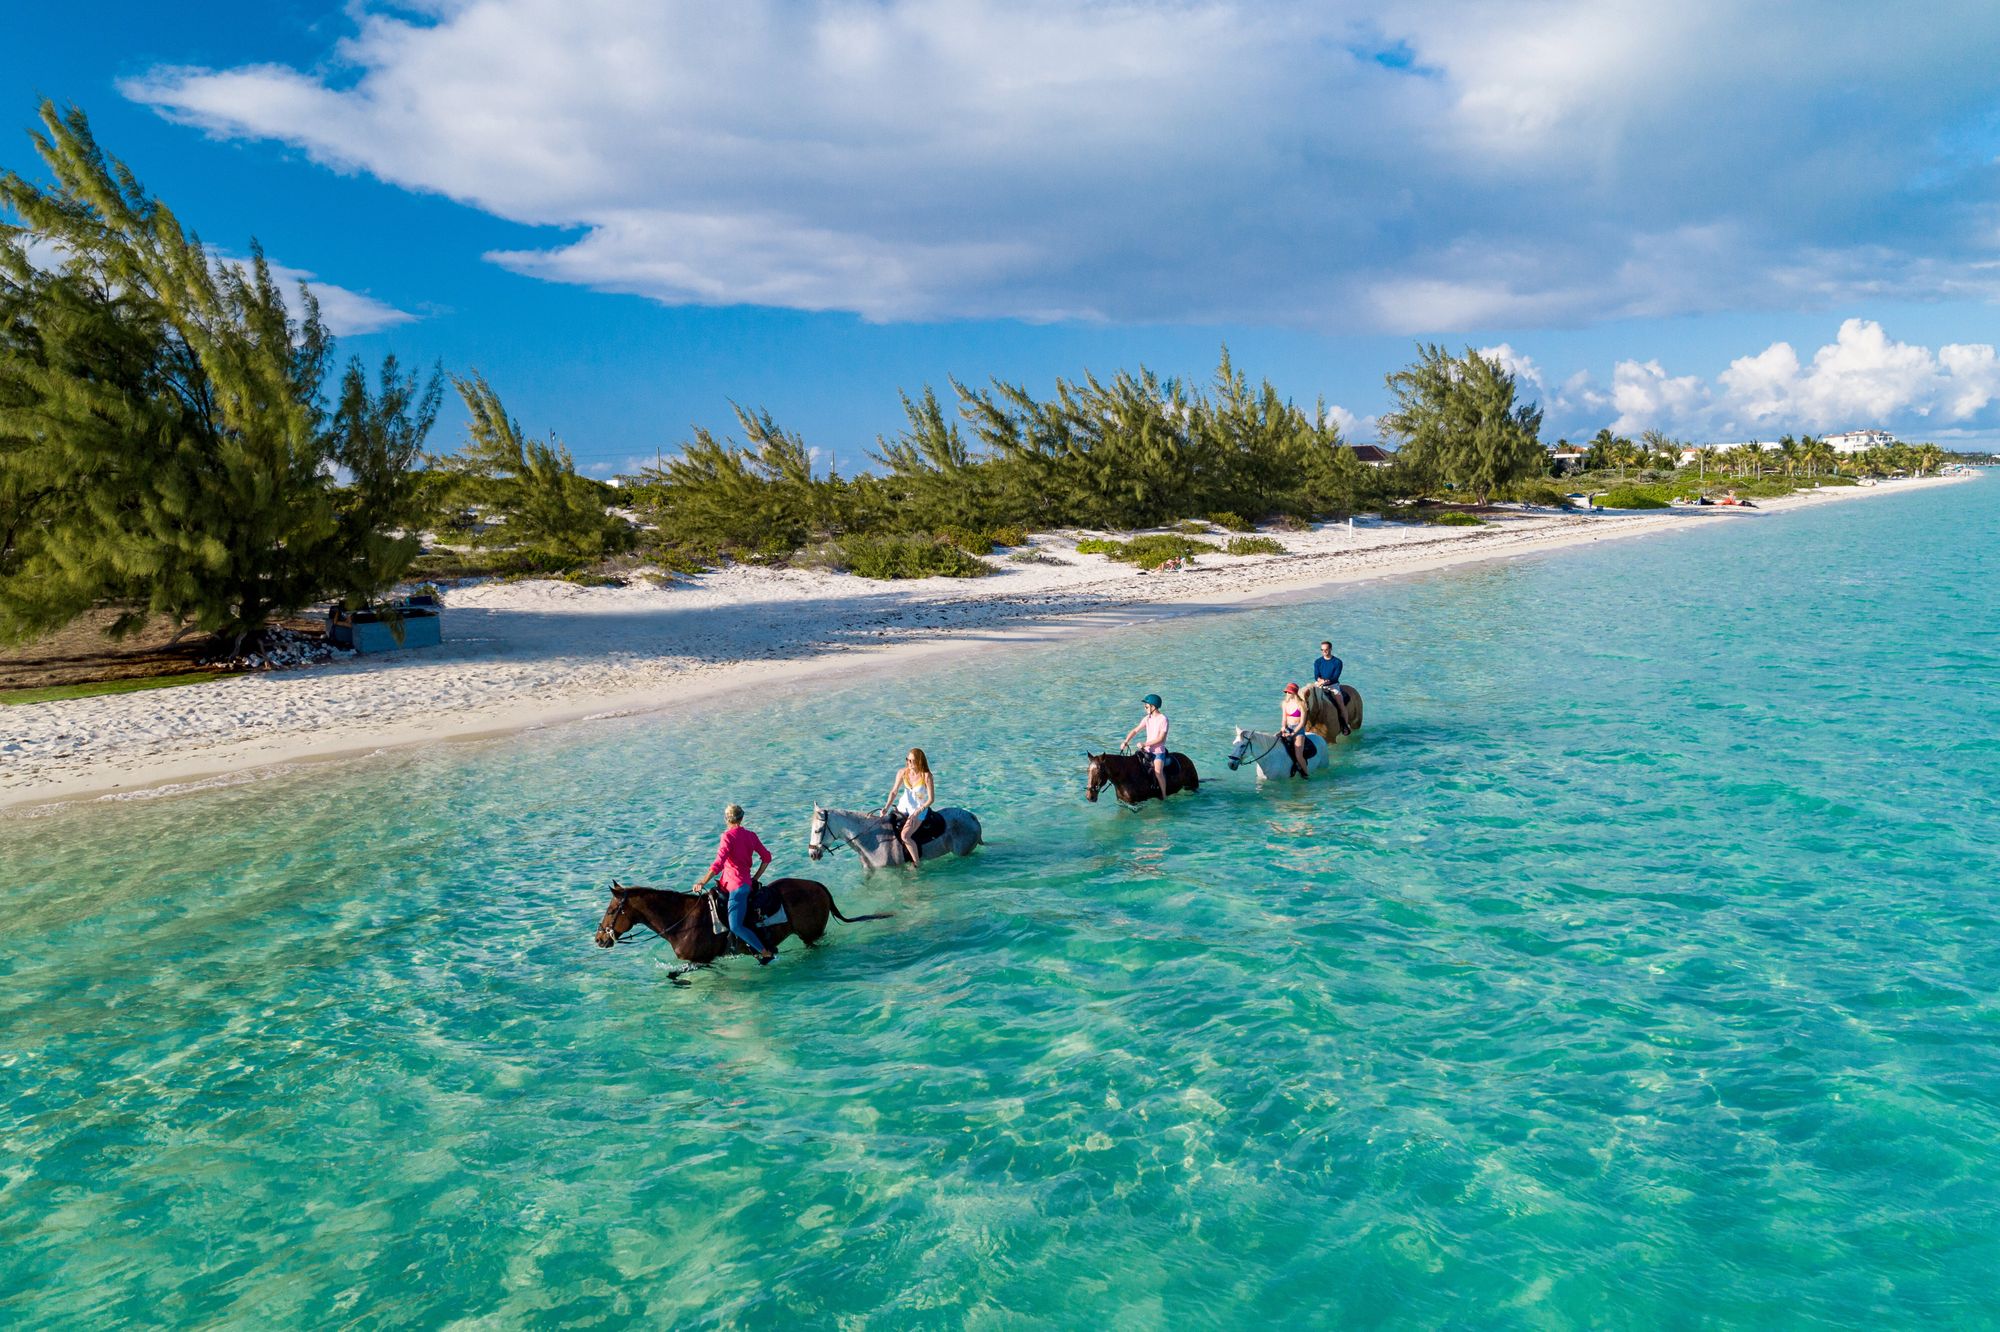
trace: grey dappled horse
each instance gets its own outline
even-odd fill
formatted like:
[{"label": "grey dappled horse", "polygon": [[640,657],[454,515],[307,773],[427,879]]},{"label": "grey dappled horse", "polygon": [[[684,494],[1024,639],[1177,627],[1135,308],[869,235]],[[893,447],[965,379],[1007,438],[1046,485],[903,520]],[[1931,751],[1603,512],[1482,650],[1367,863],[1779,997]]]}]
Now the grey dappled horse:
[{"label": "grey dappled horse", "polygon": [[[834,810],[814,805],[808,845],[809,858],[817,862],[829,848],[829,838],[837,838],[856,852],[866,872],[884,868],[894,863],[903,863],[903,851],[886,815],[878,811]],[[930,841],[919,841],[919,855],[926,861],[948,854],[967,855],[983,841],[980,822],[968,809],[945,806],[934,811],[946,824],[943,832]]]},{"label": "grey dappled horse", "polygon": [[[1234,772],[1246,760],[1253,764],[1260,780],[1285,778],[1293,774],[1290,754],[1275,733],[1237,728],[1234,741],[1228,756],[1228,767]],[[1304,765],[1309,775],[1325,768],[1330,744],[1316,734],[1307,731],[1302,737],[1305,757]]]}]

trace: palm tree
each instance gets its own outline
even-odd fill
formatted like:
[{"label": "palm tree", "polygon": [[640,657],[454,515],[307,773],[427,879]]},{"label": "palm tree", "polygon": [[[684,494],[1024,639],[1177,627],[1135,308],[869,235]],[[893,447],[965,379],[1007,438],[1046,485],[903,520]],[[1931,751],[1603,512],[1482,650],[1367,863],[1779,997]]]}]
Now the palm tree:
[{"label": "palm tree", "polygon": [[1944,451],[1933,443],[1926,443],[1916,447],[1912,455],[1919,476],[1926,474],[1940,465],[1944,457]]}]

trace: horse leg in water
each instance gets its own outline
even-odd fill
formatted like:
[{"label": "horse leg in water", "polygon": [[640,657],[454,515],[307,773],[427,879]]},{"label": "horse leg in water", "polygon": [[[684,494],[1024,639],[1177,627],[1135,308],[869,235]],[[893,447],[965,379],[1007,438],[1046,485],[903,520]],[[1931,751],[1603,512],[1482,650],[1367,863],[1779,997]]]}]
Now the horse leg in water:
[{"label": "horse leg in water", "polygon": [[1164,753],[1152,758],[1151,767],[1160,791],[1160,797],[1164,803],[1169,795],[1168,758]]},{"label": "horse leg in water", "polygon": [[1284,736],[1284,741],[1291,763],[1291,775],[1309,780],[1310,776],[1302,756],[1305,741],[1302,733]]}]

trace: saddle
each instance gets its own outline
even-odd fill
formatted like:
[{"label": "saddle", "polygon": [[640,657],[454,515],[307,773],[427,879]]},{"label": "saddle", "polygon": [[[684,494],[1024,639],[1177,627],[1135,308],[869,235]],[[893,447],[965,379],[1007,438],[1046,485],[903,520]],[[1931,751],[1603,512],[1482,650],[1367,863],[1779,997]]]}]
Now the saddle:
[{"label": "saddle", "polygon": [[[920,852],[928,844],[943,835],[947,830],[946,822],[935,808],[925,810],[925,816],[914,836]],[[892,810],[889,815],[891,833],[900,837],[908,816],[900,811]]]},{"label": "saddle", "polygon": [[[752,883],[750,905],[745,919],[753,933],[761,933],[762,927],[788,923],[781,891],[774,885],[769,885],[757,880]],[[727,917],[727,894],[717,884],[705,892],[710,922],[715,932],[728,940],[732,951],[741,951],[741,945],[729,927]]]}]

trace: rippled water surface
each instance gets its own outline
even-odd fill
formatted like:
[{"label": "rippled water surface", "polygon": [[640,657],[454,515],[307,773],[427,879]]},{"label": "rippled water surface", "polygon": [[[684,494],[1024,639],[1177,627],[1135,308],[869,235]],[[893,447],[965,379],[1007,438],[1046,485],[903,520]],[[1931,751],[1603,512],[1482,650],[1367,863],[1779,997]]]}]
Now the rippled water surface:
[{"label": "rippled water surface", "polygon": [[[221,1327],[806,1324],[882,1327],[1385,1325],[1485,1327],[1974,1324],[2000,1319],[2000,931],[1995,899],[1997,479],[1797,514],[1711,518],[1686,533],[1352,589],[1325,603],[1210,616],[781,695],[757,712],[714,708],[313,769],[247,787],[0,821],[0,1324],[36,1328],[167,1322]],[[663,945],[592,947],[606,880],[687,878],[729,797],[798,872],[811,800],[878,800],[907,744],[929,749],[946,799],[982,814],[992,843],[967,863],[863,882],[849,859],[820,866],[845,911],[893,910],[763,970],[736,960],[674,986]],[[1321,636],[1335,637],[1368,704],[1365,738],[1312,785],[1263,790],[1221,765],[1230,722],[1266,720]],[[1115,741],[1156,688],[1206,777],[1198,796],[1136,811],[1082,801],[1081,748]]]}]

